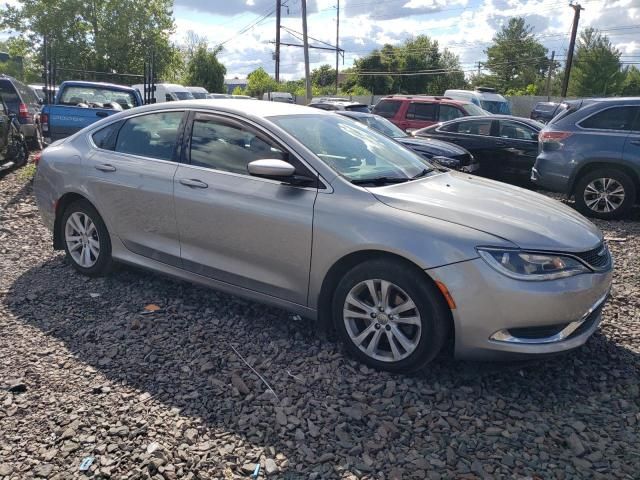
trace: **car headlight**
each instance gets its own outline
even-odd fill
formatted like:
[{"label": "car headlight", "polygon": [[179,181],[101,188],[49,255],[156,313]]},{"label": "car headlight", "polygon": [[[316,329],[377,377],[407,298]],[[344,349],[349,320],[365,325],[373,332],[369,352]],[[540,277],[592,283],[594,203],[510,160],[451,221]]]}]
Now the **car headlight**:
[{"label": "car headlight", "polygon": [[590,272],[591,270],[578,260],[569,256],[551,253],[530,252],[521,250],[500,249],[480,247],[476,249],[480,255],[492,268],[509,277],[519,280],[531,281],[552,280]]}]

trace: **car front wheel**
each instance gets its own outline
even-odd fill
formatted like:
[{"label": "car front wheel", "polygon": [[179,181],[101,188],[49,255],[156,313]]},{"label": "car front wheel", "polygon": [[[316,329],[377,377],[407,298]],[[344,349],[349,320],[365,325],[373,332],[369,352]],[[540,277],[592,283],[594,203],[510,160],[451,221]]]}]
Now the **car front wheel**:
[{"label": "car front wheel", "polygon": [[334,296],[333,312],[336,329],[350,353],[367,365],[379,369],[397,372],[407,372],[421,368],[435,358],[443,346],[448,330],[450,314],[440,292],[417,268],[397,262],[382,260],[375,260],[358,265],[346,274],[338,285]]},{"label": "car front wheel", "polygon": [[575,190],[575,206],[584,215],[607,220],[621,218],[632,208],[636,197],[636,191],[633,180],[624,172],[614,169],[600,169],[587,173],[578,180]]},{"label": "car front wheel", "polygon": [[84,275],[93,276],[98,276],[107,272],[111,265],[111,247],[109,235],[106,226],[95,208],[87,200],[80,200],[70,204],[64,212],[61,224],[64,246],[67,257],[75,269]]}]

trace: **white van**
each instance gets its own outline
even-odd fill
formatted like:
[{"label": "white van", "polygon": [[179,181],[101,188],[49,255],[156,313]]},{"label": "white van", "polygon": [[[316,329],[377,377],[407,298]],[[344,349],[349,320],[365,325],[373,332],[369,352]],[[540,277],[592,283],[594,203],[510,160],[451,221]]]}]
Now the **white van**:
[{"label": "white van", "polygon": [[509,103],[502,95],[498,94],[494,88],[484,87],[478,87],[474,90],[446,90],[443,96],[458,100],[463,100],[470,101],[476,105],[489,112],[495,114],[502,114],[511,115],[511,109]]},{"label": "white van", "polygon": [[187,86],[186,89],[192,94],[195,99],[206,99],[209,92],[203,87],[193,86]]},{"label": "white van", "polygon": [[286,103],[294,103],[294,99],[292,94],[288,92],[268,92],[263,94],[263,100],[279,102]]},{"label": "white van", "polygon": [[[191,100],[195,98],[190,91],[182,85],[165,83],[157,83],[155,94],[156,103],[181,100]],[[137,84],[131,86],[138,90],[141,96],[144,100],[144,84]]]}]

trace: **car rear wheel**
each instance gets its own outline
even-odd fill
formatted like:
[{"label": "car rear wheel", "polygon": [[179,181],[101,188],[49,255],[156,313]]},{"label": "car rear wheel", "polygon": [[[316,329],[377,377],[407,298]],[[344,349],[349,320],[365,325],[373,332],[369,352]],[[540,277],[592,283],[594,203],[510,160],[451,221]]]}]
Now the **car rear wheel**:
[{"label": "car rear wheel", "polygon": [[584,215],[607,220],[619,218],[625,215],[632,207],[636,198],[636,190],[633,180],[624,172],[614,169],[599,169],[586,174],[578,180],[575,190],[575,206]]},{"label": "car rear wheel", "polygon": [[74,268],[81,273],[88,276],[99,276],[109,271],[112,262],[110,238],[106,226],[95,208],[87,200],[79,200],[69,205],[64,212],[61,225],[65,251],[68,259]]},{"label": "car rear wheel", "polygon": [[367,365],[379,369],[397,372],[413,371],[422,367],[435,358],[443,346],[448,330],[449,312],[440,292],[425,278],[423,272],[398,262],[383,260],[375,260],[358,265],[347,273],[339,283],[333,299],[333,313],[336,329],[350,353]]}]

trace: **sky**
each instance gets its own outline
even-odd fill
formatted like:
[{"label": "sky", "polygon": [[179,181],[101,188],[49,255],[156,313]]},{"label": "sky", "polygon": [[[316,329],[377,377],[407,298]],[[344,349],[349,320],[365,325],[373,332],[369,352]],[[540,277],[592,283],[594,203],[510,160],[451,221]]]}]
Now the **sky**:
[{"label": "sky", "polygon": [[[345,50],[344,65],[340,59],[340,69],[352,66],[354,60],[387,43],[398,44],[411,36],[426,34],[459,56],[463,71],[475,71],[478,62],[486,59],[484,52],[496,32],[513,16],[523,16],[541,42],[561,60],[566,57],[573,12],[567,1],[550,0],[340,0],[340,47]],[[221,61],[226,65],[228,76],[241,78],[260,66],[273,75],[275,66],[273,58],[275,33],[275,0],[175,0],[174,13],[176,23],[175,42],[183,43],[189,30],[205,38],[211,47],[222,45]],[[580,28],[592,26],[601,30],[621,51],[624,64],[640,64],[640,0],[580,0],[585,10],[581,12]],[[336,34],[336,0],[307,0],[309,36],[335,46]],[[304,77],[303,48],[282,46],[281,51],[281,79],[296,79]],[[283,0],[282,25],[296,32],[302,32],[300,0]],[[318,50],[310,50],[311,69],[327,63],[335,66],[335,53]],[[280,41],[291,43],[302,43],[283,28]],[[315,40],[310,42],[316,45],[323,45]]]}]

